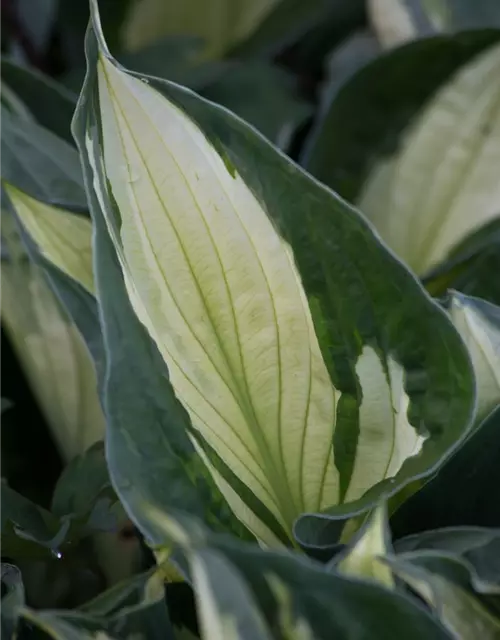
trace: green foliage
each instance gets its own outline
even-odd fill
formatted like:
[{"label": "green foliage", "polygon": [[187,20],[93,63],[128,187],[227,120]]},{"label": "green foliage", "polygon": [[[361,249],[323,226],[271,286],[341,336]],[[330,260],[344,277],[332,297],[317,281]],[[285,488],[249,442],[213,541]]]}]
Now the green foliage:
[{"label": "green foliage", "polygon": [[466,0],[369,0],[368,7],[370,20],[382,44],[386,47],[390,47],[408,40],[440,33],[452,33],[467,29],[476,29],[488,27],[498,27],[500,23],[500,10],[498,4],[489,0],[479,0],[472,5]]},{"label": "green foliage", "polygon": [[1,629],[3,637],[13,637],[17,626],[18,610],[24,605],[24,588],[20,571],[16,566],[6,563],[2,563],[1,568],[1,582],[2,586],[1,609]]},{"label": "green foliage", "polygon": [[[500,449],[500,211],[496,171],[500,158],[498,5],[491,0],[471,4],[456,0],[271,0],[224,2],[126,0],[59,0],[2,14],[2,329],[25,376],[2,392],[3,468],[1,506],[2,580],[2,634],[7,638],[147,640],[255,640],[500,638],[500,512],[496,498]],[[33,460],[19,415],[23,403],[40,409],[29,418],[47,445],[57,447],[64,469],[47,493],[24,490],[48,478],[47,449],[34,452],[38,467],[23,462],[23,488],[5,460]]]}]

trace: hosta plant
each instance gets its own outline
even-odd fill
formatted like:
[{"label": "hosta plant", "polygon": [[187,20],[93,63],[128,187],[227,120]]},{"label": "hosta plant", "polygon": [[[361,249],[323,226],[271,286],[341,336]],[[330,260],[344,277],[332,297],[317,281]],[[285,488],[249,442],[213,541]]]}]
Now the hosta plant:
[{"label": "hosta plant", "polygon": [[[5,278],[19,266],[11,235],[22,245],[21,264],[41,282],[67,331],[79,341],[82,363],[62,349],[75,371],[96,385],[76,388],[77,417],[94,416],[71,449],[72,423],[66,414],[60,421],[37,370],[39,359],[15,320],[16,300],[11,286],[2,317],[8,329],[22,332],[16,347],[69,465],[57,484],[50,509],[40,507],[3,484],[3,628],[8,635],[37,629],[54,638],[298,638],[499,637],[499,578],[492,562],[498,550],[500,516],[488,497],[475,514],[470,504],[489,490],[496,470],[500,392],[500,313],[492,286],[487,301],[479,298],[475,278],[484,276],[485,229],[496,234],[498,189],[493,164],[498,127],[495,75],[499,65],[495,32],[472,32],[458,45],[454,35],[413,42],[369,62],[326,100],[297,163],[238,115],[166,77],[147,76],[118,63],[108,46],[95,0],[84,46],[88,66],[78,101],[43,77],[6,63],[2,171]],[[108,589],[92,585],[76,603],[55,599],[53,608],[34,607],[29,580],[24,578],[27,559],[82,572],[75,549],[123,523],[124,513],[131,519],[133,545],[142,544],[145,569]],[[354,129],[345,105],[369,109],[362,92],[382,97],[401,59],[420,64],[431,48],[441,67],[412,98],[412,122],[397,125],[398,149],[389,156],[381,152],[382,130],[367,130],[374,149],[341,149],[348,144],[339,115],[346,114],[346,132]],[[175,614],[175,594],[195,592],[184,613]],[[61,117],[49,119],[34,94],[54,103]],[[47,332],[40,344],[52,355],[58,348]],[[22,281],[18,284],[32,304],[40,300]],[[408,113],[408,107],[394,100],[394,112]],[[65,401],[69,399],[69,381],[62,380]]]}]

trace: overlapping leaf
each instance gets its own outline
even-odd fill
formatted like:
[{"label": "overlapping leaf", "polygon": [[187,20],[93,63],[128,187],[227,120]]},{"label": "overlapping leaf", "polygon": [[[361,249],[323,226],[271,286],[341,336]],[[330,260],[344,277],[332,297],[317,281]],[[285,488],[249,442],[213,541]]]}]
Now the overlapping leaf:
[{"label": "overlapping leaf", "polygon": [[93,364],[82,338],[46,282],[42,269],[29,258],[21,244],[11,216],[6,210],[2,216],[2,238],[8,251],[7,258],[2,264],[2,322],[13,344],[37,400],[46,418],[58,446],[65,459],[68,460],[104,436],[104,420],[96,391],[96,376]]},{"label": "overlapping leaf", "polygon": [[142,640],[175,640],[174,631],[170,623],[167,605],[164,598],[164,588],[160,573],[156,569],[135,576],[113,587],[78,609],[70,611],[36,611],[26,608],[21,611],[21,615],[34,626],[39,628],[55,640],[88,640],[93,639],[128,640],[133,637]]},{"label": "overlapping leaf", "polygon": [[340,90],[332,93],[330,102],[316,128],[314,137],[306,147],[301,162],[314,175],[352,202],[358,199],[363,185],[375,166],[392,157],[397,152],[402,134],[414,120],[421,109],[432,97],[436,90],[450,79],[453,74],[473,57],[498,40],[498,32],[494,30],[463,32],[453,36],[437,36],[413,42],[380,56],[356,73]]},{"label": "overlapping leaf", "polygon": [[81,284],[89,293],[94,294],[91,253],[91,224],[89,218],[73,215],[66,211],[45,204],[31,197],[6,183],[4,187],[24,227],[38,246],[44,258],[66,273],[70,277]]},{"label": "overlapping leaf", "polygon": [[431,558],[434,553],[436,558],[452,556],[462,562],[469,574],[469,579],[476,592],[480,594],[500,594],[500,528],[470,527],[448,527],[431,530],[411,535],[396,541],[395,548],[398,554],[412,554],[416,557],[421,553]]},{"label": "overlapping leaf", "polygon": [[[408,554],[389,561],[390,566],[396,575],[402,579],[432,607],[452,636],[467,640],[474,640],[479,637],[489,640],[494,640],[500,636],[500,618],[478,599],[469,585],[467,571],[454,559],[436,558],[430,554],[426,556],[422,554],[414,556]],[[443,571],[443,564],[447,567]]]},{"label": "overlapping leaf", "polygon": [[380,559],[389,552],[390,546],[385,507],[379,505],[370,516],[369,520],[344,552],[334,559],[334,567],[341,573],[362,579],[372,579],[389,588],[395,587],[391,571]]},{"label": "overlapping leaf", "polygon": [[500,47],[495,45],[460,69],[452,79],[438,91],[413,124],[396,156],[375,169],[365,185],[358,204],[391,248],[418,274],[424,274],[444,260],[452,248],[471,233],[498,216],[499,187],[495,167],[499,161],[498,148],[500,126],[499,89],[494,81],[500,70]]},{"label": "overlapping leaf", "polygon": [[3,557],[13,560],[29,559],[34,560],[61,558],[68,545],[72,545],[81,536],[82,530],[78,530],[69,520],[60,519],[49,511],[33,503],[2,483],[1,491],[2,497],[2,514],[1,518],[2,550]]},{"label": "overlapping leaf", "polygon": [[229,539],[211,535],[185,514],[164,515],[150,508],[150,518],[157,530],[157,539],[163,538],[164,544],[177,543],[189,563],[192,582],[195,592],[203,640],[213,640],[224,637],[239,640],[298,639],[302,640],[358,637],[391,639],[403,636],[410,638],[448,638],[446,632],[436,619],[432,618],[417,602],[400,593],[392,592],[374,582],[366,582],[343,576],[296,553],[267,551]]},{"label": "overlapping leaf", "polygon": [[500,402],[500,307],[493,305],[478,298],[467,297],[456,292],[451,295],[450,306],[450,314],[453,321],[469,350],[475,371],[477,383],[477,404],[476,419],[481,422]]},{"label": "overlapping leaf", "polygon": [[498,272],[500,268],[500,218],[497,217],[490,222],[468,236],[452,250],[447,260],[429,273],[424,279],[425,286],[430,293],[436,297],[445,296],[448,290],[457,290],[464,294],[481,298],[496,305],[500,304],[500,282],[495,278],[491,278],[490,274]]}]

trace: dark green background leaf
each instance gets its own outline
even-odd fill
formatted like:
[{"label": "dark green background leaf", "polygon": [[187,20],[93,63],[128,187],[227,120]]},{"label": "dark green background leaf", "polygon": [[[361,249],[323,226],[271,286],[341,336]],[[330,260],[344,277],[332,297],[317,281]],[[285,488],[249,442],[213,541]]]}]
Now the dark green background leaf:
[{"label": "dark green background leaf", "polygon": [[268,57],[281,53],[285,48],[296,66],[316,70],[325,54],[352,30],[361,25],[364,18],[364,0],[281,0],[269,13],[251,36],[235,47],[232,53],[241,56],[251,56]]},{"label": "dark green background leaf", "polygon": [[400,539],[394,545],[396,552],[405,554],[419,552],[439,552],[455,556],[469,563],[474,572],[472,580],[482,584],[477,589],[487,592],[488,588],[496,586],[496,591],[500,593],[500,529],[490,529],[482,527],[451,527],[427,531]]},{"label": "dark green background leaf", "polygon": [[102,442],[97,442],[81,455],[74,458],[64,470],[57,483],[54,492],[52,503],[52,512],[60,516],[72,513],[84,513],[90,510],[98,498],[104,494],[108,494],[113,497],[104,451],[104,446]]},{"label": "dark green background leaf", "polygon": [[447,261],[428,275],[423,281],[427,289],[433,296],[443,296],[450,289],[455,289],[462,293],[483,299],[500,306],[500,279],[490,276],[500,271],[500,219],[494,219],[466,238],[451,252]]},{"label": "dark green background leaf", "polygon": [[68,539],[70,524],[61,522],[56,516],[22,496],[3,483],[2,482],[1,493],[1,501],[2,505],[1,516],[2,550],[2,556],[11,560],[16,560],[21,558],[42,559],[57,558],[63,545]]},{"label": "dark green background leaf", "polygon": [[171,628],[167,605],[165,599],[165,591],[162,577],[156,567],[147,572],[136,575],[119,583],[96,598],[82,606],[79,610],[87,615],[103,620],[103,627],[114,637],[127,639],[131,637],[136,637],[146,640],[173,640],[173,632]]},{"label": "dark green background leaf", "polygon": [[70,515],[80,520],[85,520],[88,526],[97,530],[117,530],[125,519],[125,514],[112,487],[106,463],[103,442],[98,442],[92,446],[85,452],[71,461],[58,480],[54,492],[52,503],[52,512],[57,516],[62,517]]},{"label": "dark green background leaf", "polygon": [[76,149],[47,129],[33,121],[26,121],[10,113],[2,106],[2,161],[1,165],[2,179],[32,196],[45,202],[70,203],[84,209],[86,208],[86,199],[82,180],[80,163]]},{"label": "dark green background leaf", "polygon": [[76,96],[50,78],[33,69],[29,69],[6,59],[1,60],[1,74],[2,80],[22,100],[39,124],[73,145],[73,141],[70,129],[71,121],[76,104]]},{"label": "dark green background leaf", "polygon": [[57,640],[95,640],[97,632],[101,632],[112,640],[174,640],[173,630],[171,626],[165,595],[163,579],[155,569],[133,577],[115,586],[78,609],[53,611],[49,610],[37,611],[30,609],[24,609],[23,614],[26,620],[38,627]]},{"label": "dark green background leaf", "polygon": [[202,96],[226,107],[254,126],[276,145],[283,149],[288,149],[297,128],[302,125],[312,112],[312,107],[298,97],[296,84],[293,77],[280,68],[261,62],[247,62],[229,66],[219,79],[215,79],[202,90]]},{"label": "dark green background leaf", "polygon": [[4,640],[14,640],[16,631],[19,612],[19,608],[24,605],[24,588],[21,573],[18,567],[7,563],[1,563],[1,582],[2,586],[1,609],[1,635]]},{"label": "dark green background leaf", "polygon": [[444,527],[469,525],[473,526],[500,527],[500,510],[493,493],[500,484],[500,407],[498,407],[483,422],[454,455],[427,484],[396,511],[390,522],[395,538],[424,530]]},{"label": "dark green background leaf", "polygon": [[[489,640],[496,640],[500,634],[500,618],[492,605],[494,597],[483,595],[484,591],[488,592],[487,588],[481,589],[470,567],[459,558],[434,552],[412,552],[385,559],[395,574],[403,580],[430,605],[453,636],[465,640],[475,640],[480,637]],[[499,594],[500,582],[492,586],[492,594]]]}]

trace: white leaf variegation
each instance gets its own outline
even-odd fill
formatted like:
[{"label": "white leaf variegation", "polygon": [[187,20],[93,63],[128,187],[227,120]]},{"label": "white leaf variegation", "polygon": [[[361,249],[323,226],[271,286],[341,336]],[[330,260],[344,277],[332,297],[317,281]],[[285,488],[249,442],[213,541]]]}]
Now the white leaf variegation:
[{"label": "white leaf variegation", "polygon": [[56,442],[65,460],[69,460],[81,453],[104,435],[104,420],[98,396],[95,370],[89,353],[77,329],[67,316],[46,283],[40,269],[29,261],[23,250],[9,214],[2,212],[2,239],[8,251],[8,259],[3,262],[1,272],[2,296],[2,323],[8,334],[35,396],[42,410]]},{"label": "white leaf variegation", "polygon": [[393,477],[407,458],[417,454],[423,445],[424,439],[408,422],[407,413],[409,400],[403,388],[404,371],[394,360],[389,361],[388,373],[384,371],[381,360],[371,347],[365,347],[356,365],[356,371],[360,385],[363,390],[363,398],[360,409],[360,430],[357,443],[356,457],[353,471],[346,494],[346,501],[355,500],[362,496],[373,484],[373,479]]},{"label": "white leaf variegation", "polygon": [[293,607],[293,595],[291,591],[278,576],[269,572],[266,576],[266,580],[275,598],[279,608],[279,624],[282,637],[292,640],[314,640],[314,633],[308,621],[303,617],[296,614]]},{"label": "white leaf variegation", "polygon": [[[395,575],[399,577],[429,605],[453,637],[462,640],[475,640],[479,638],[486,640],[495,640],[500,637],[500,621],[466,585],[458,580],[454,581],[445,574],[441,574],[419,564],[418,554],[413,555],[409,553],[391,559],[390,564]],[[457,569],[464,568],[457,561]]]},{"label": "white leaf variegation", "polygon": [[483,300],[463,295],[455,292],[452,296],[450,307],[450,315],[456,327],[460,333],[469,350],[476,376],[477,384],[477,406],[476,423],[484,419],[491,410],[500,403],[500,308]]},{"label": "white leaf variegation", "polygon": [[444,261],[452,249],[469,234],[500,215],[500,181],[497,176],[500,162],[500,85],[497,81],[500,73],[500,45],[495,45],[460,69],[444,87],[438,91],[411,126],[397,155],[380,163],[369,178],[358,203],[360,208],[373,223],[384,240],[418,275],[424,274]]},{"label": "white leaf variegation", "polygon": [[[449,0],[368,0],[368,15],[379,41],[384,48],[396,47],[406,42],[434,34],[452,30],[458,26],[453,24],[454,12],[460,13],[459,2],[458,9]],[[477,16],[481,24],[486,24],[486,20],[481,16],[482,10],[477,10]],[[466,28],[473,28],[470,22]]]},{"label": "white leaf variegation", "polygon": [[[8,252],[7,259],[2,263],[1,276],[2,300],[1,319],[35,397],[65,462],[71,461],[105,436],[105,421],[97,391],[97,379],[93,361],[81,334],[52,292],[45,279],[41,268],[31,261],[26,254],[9,213],[2,212],[2,241]],[[27,231],[36,242],[44,257],[92,292],[91,227],[90,221],[42,204],[10,186],[6,186],[9,197]],[[113,583],[129,576],[136,570],[138,548],[113,532],[101,532],[92,537],[101,568],[108,580]]]},{"label": "white leaf variegation", "polygon": [[384,48],[389,48],[397,46],[417,36],[417,30],[412,18],[408,3],[404,0],[368,0],[367,4],[368,14],[376,34],[378,40]]},{"label": "white leaf variegation", "polygon": [[375,509],[366,525],[358,537],[346,551],[336,565],[337,571],[362,579],[374,579],[389,588],[395,587],[391,569],[381,560],[389,551],[386,508],[380,506]]},{"label": "white leaf variegation", "polygon": [[4,187],[24,227],[38,246],[43,256],[72,278],[80,283],[87,290],[94,295],[94,283],[92,269],[92,230],[90,220],[43,203],[35,199],[11,185],[5,184]]},{"label": "white leaf variegation", "polygon": [[103,57],[99,65],[99,90],[102,122],[105,170],[121,215],[121,252],[136,312],[153,336],[168,365],[176,393],[188,411],[194,425],[236,475],[251,489],[289,532],[295,515],[307,509],[320,509],[337,502],[337,490],[331,445],[338,394],[331,383],[313,328],[310,312],[289,247],[276,232],[264,210],[239,176],[232,176],[217,152],[191,120],[148,85],[123,72]]},{"label": "white leaf variegation", "polygon": [[177,519],[175,515],[163,513],[147,502],[144,507],[157,533],[164,542],[168,540],[168,548],[174,542],[183,552],[189,565],[191,579],[196,602],[202,640],[216,640],[224,638],[230,640],[270,640],[271,636],[268,631],[266,622],[247,583],[228,558],[216,549],[210,548],[206,533],[198,523],[185,514],[181,514],[182,520]]},{"label": "white leaf variegation", "polygon": [[[406,458],[418,452],[422,441],[405,417],[409,399],[403,390],[403,369],[389,358],[387,371],[373,348],[365,347],[355,368],[363,391],[357,456],[347,494],[342,497],[338,470],[334,464],[333,443],[340,392],[332,384],[316,336],[309,306],[290,246],[279,235],[262,205],[238,173],[228,166],[193,120],[147,83],[121,69],[104,53],[98,63],[99,108],[102,127],[102,157],[93,157],[87,140],[96,190],[122,269],[133,309],[155,341],[168,366],[172,384],[197,433],[239,481],[246,486],[291,539],[294,520],[302,513],[323,510],[345,500],[358,500],[372,485],[397,472]],[[196,437],[192,440],[236,515],[261,540],[273,546],[279,540],[240,493],[213,466]],[[106,203],[96,176],[101,166],[120,215],[119,230]]]},{"label": "white leaf variegation", "polygon": [[[207,560],[200,554],[193,553],[189,561],[195,587],[197,608],[201,626],[203,640],[216,640],[220,638],[231,640],[271,640],[271,635],[267,630],[265,620],[255,604],[251,593],[246,584],[237,575],[233,568],[222,555],[211,553]],[[245,624],[243,629],[238,619],[237,615],[231,611],[223,610],[217,588],[219,580],[224,580],[231,588],[230,601],[235,605],[243,601],[246,607]]]}]

